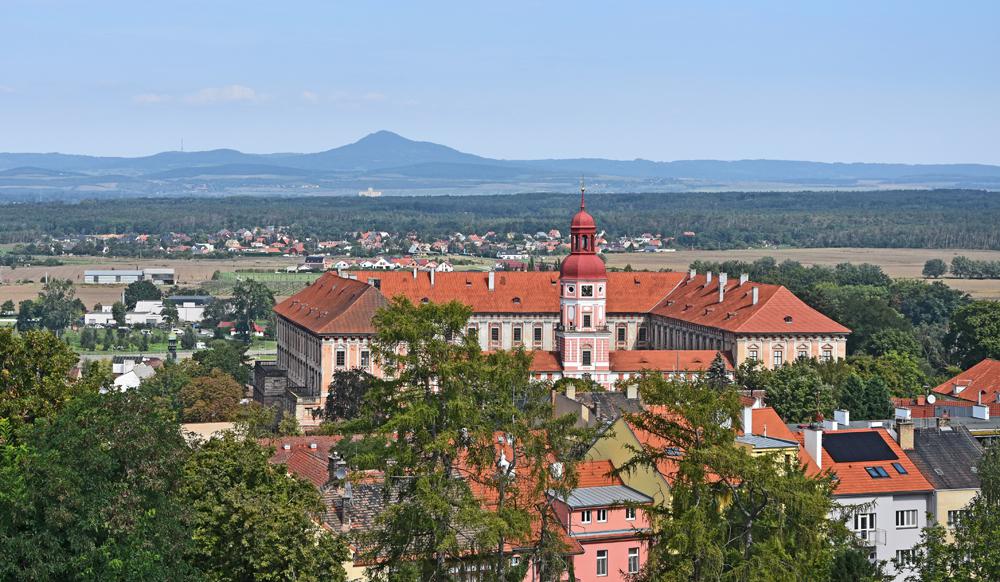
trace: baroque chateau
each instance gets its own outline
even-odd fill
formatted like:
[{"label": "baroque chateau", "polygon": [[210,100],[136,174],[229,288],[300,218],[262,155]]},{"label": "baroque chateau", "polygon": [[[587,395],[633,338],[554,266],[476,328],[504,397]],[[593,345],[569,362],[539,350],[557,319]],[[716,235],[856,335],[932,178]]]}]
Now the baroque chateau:
[{"label": "baroque chateau", "polygon": [[571,253],[564,259],[559,272],[438,272],[430,271],[326,273],[307,288],[277,305],[277,362],[256,365],[254,381],[255,399],[295,414],[307,427],[320,421],[330,383],[335,372],[359,368],[376,375],[381,373],[370,346],[375,333],[371,317],[393,297],[402,296],[415,303],[459,301],[473,309],[467,332],[477,337],[483,350],[524,348],[532,353],[532,372],[538,379],[588,378],[611,390],[617,381],[645,371],[659,371],[671,378],[690,379],[705,371],[720,352],[730,370],[747,360],[757,360],[770,369],[798,358],[837,359],[845,357],[848,329],[811,308],[784,287],[752,282],[744,275],[729,277],[726,273],[668,272],[608,272],[596,249],[597,225],[586,209],[582,188],[580,208],[571,220]]}]

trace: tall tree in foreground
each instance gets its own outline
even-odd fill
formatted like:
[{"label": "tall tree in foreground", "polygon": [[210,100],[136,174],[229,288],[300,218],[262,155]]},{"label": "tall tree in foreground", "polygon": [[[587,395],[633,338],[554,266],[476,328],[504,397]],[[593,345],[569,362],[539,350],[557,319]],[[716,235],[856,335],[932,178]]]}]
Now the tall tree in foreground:
[{"label": "tall tree in foreground", "polygon": [[737,393],[732,388],[721,392],[696,383],[668,381],[656,374],[640,379],[640,390],[649,410],[627,417],[636,429],[652,434],[660,443],[632,450],[632,459],[619,468],[620,473],[643,467],[676,467],[668,504],[649,509],[652,527],[649,559],[640,580],[730,580],[734,581],[769,580],[780,574],[785,580],[821,579],[830,573],[835,553],[847,543],[847,531],[827,518],[833,508],[832,481],[829,477],[808,477],[797,464],[785,465],[782,459],[769,455],[753,456],[735,444],[733,427],[738,426],[740,405]]},{"label": "tall tree in foreground", "polygon": [[275,300],[272,292],[266,285],[253,279],[246,279],[238,282],[234,288],[232,300],[232,305],[234,310],[236,329],[248,341],[255,322],[268,317],[275,304]]},{"label": "tall tree in foreground", "polygon": [[251,440],[228,434],[201,444],[186,462],[180,497],[192,510],[192,540],[191,561],[207,580],[219,581],[234,580],[321,582],[347,580],[342,563],[348,558],[347,547],[339,537],[322,529],[318,517],[323,507],[318,491],[308,482],[289,476],[283,467],[269,464],[270,451]]}]

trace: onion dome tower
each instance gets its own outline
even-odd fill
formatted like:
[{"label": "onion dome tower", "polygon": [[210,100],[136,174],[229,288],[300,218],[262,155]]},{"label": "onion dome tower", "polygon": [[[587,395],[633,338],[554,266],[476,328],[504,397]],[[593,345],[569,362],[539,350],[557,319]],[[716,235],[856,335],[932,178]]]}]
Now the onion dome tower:
[{"label": "onion dome tower", "polygon": [[606,321],[606,303],[607,275],[604,263],[597,255],[595,242],[597,229],[594,219],[585,209],[585,187],[581,179],[580,208],[571,221],[571,253],[563,261],[560,271],[560,299],[561,321],[557,331],[557,342],[565,377],[587,377],[606,385],[609,368],[609,350],[611,334]]}]

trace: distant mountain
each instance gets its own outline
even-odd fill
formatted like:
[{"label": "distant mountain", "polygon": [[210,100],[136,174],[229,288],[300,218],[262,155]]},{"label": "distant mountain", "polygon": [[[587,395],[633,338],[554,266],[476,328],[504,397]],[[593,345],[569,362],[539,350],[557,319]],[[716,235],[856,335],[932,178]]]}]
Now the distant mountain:
[{"label": "distant mountain", "polygon": [[605,192],[656,191],[824,189],[864,189],[903,187],[1000,189],[1000,166],[969,164],[916,165],[867,163],[827,163],[779,160],[686,160],[665,162],[592,158],[524,160],[489,159],[435,143],[411,140],[384,129],[366,136],[353,143],[317,153],[250,154],[231,149],[190,152],[171,151],[135,158],[73,155],[58,153],[0,153],[0,197],[5,199],[60,198],[79,198],[94,195],[133,196],[173,194],[268,194],[287,192],[325,194],[355,194],[358,187],[370,186],[400,194],[429,193],[491,193],[525,191],[568,191],[575,188],[580,175]]}]

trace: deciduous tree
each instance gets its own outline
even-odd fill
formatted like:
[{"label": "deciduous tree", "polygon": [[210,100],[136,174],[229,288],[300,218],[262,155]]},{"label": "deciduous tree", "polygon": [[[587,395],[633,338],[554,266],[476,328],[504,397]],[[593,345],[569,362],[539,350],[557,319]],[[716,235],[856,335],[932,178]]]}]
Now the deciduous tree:
[{"label": "deciduous tree", "polygon": [[184,422],[216,422],[231,421],[244,395],[244,387],[223,371],[218,369],[214,369],[207,375],[194,377],[180,389],[180,400],[182,407],[182,417]]}]

